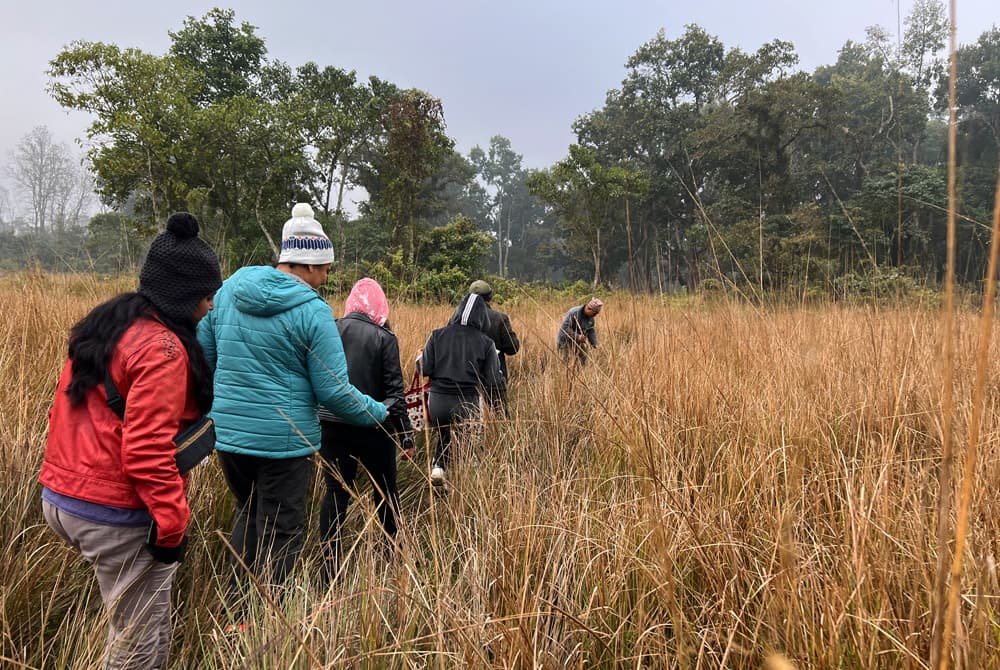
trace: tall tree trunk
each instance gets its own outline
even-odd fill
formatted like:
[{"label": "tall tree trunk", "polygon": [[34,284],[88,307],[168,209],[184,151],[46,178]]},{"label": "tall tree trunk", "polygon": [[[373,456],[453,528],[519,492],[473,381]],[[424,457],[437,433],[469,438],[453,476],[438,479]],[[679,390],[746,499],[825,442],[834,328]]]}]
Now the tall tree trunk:
[{"label": "tall tree trunk", "polygon": [[625,206],[625,215],[627,238],[628,266],[629,272],[630,292],[635,293],[636,289],[634,267],[634,259],[632,245],[631,224],[630,215],[629,200],[626,195],[624,204]]},{"label": "tall tree trunk", "polygon": [[597,240],[596,244],[592,246],[592,255],[594,266],[594,273],[592,281],[592,287],[597,288],[601,282],[601,267],[600,244],[600,231],[598,228],[597,235]]},{"label": "tall tree trunk", "polygon": [[263,233],[272,251],[275,260],[279,259],[280,251],[274,240],[267,228],[262,219],[261,212],[262,188],[257,190],[257,194],[255,200],[255,218],[258,226]]},{"label": "tall tree trunk", "polygon": [[340,250],[339,258],[346,259],[347,250],[345,225],[347,220],[344,215],[342,205],[348,167],[345,160],[341,167],[341,174],[338,189],[336,208],[338,223]]}]

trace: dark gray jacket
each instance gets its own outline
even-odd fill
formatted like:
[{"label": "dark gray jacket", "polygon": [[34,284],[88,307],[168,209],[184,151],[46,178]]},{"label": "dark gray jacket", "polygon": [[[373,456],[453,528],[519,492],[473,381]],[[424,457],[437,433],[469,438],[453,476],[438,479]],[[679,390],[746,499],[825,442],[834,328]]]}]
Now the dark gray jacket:
[{"label": "dark gray jacket", "polygon": [[595,317],[586,315],[583,305],[572,308],[567,312],[559,329],[556,344],[558,349],[572,348],[576,341],[577,335],[584,334],[590,345],[596,349],[598,342],[595,326]]}]

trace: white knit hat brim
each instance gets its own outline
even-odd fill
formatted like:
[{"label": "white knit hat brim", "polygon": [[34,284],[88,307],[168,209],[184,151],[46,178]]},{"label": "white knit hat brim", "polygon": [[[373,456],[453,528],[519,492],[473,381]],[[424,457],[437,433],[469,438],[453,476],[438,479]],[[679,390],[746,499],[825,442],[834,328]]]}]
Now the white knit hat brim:
[{"label": "white knit hat brim", "polygon": [[334,254],[331,248],[326,250],[282,250],[278,260],[279,263],[289,263],[305,265],[321,265],[332,264],[334,261]]}]

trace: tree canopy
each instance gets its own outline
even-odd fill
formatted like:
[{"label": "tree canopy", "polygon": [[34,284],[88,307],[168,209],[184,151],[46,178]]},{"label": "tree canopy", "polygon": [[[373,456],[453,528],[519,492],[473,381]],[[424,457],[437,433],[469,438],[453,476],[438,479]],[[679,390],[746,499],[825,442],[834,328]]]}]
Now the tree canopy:
[{"label": "tree canopy", "polygon": [[[609,91],[603,106],[577,118],[567,156],[548,168],[528,169],[510,140],[498,134],[461,156],[446,129],[446,104],[429,92],[402,88],[376,76],[360,79],[353,70],[310,62],[294,67],[270,58],[259,30],[222,8],[183,21],[163,55],[97,42],[73,42],[50,63],[50,92],[62,106],[91,114],[88,159],[102,203],[122,216],[96,220],[91,232],[114,247],[102,256],[119,263],[175,209],[192,210],[230,266],[269,260],[293,202],[311,201],[336,247],[340,273],[389,272],[400,285],[431,272],[452,273],[454,282],[485,272],[520,280],[576,280],[654,290],[696,286],[708,277],[750,292],[812,285],[833,290],[848,278],[890,272],[934,281],[943,273],[946,93],[942,52],[948,24],[940,0],[916,0],[900,36],[872,26],[864,42],[845,42],[835,62],[804,72],[792,43],[775,39],[752,51],[728,46],[700,26],[688,25],[675,37],[661,30],[626,59],[621,85]],[[1000,31],[995,26],[958,51],[958,102],[961,280],[976,281],[982,274],[1000,145]]]}]

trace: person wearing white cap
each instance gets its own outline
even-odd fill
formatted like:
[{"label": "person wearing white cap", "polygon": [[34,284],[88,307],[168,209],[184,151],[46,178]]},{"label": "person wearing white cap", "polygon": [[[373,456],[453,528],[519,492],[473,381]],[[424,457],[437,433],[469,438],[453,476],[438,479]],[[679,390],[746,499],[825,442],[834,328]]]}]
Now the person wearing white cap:
[{"label": "person wearing white cap", "polygon": [[[312,477],[312,457],[322,444],[317,404],[332,412],[344,423],[370,427],[386,420],[387,407],[351,386],[342,343],[330,306],[316,291],[324,282],[334,258],[333,247],[307,203],[298,203],[283,228],[281,250],[276,267],[244,267],[227,279],[215,297],[215,311],[198,326],[198,338],[214,371],[215,403],[211,414],[215,422],[220,465],[238,506],[231,540],[241,560],[265,581],[281,585],[294,565],[304,537],[307,495]],[[239,605],[240,569],[235,564],[229,605]]]}]

